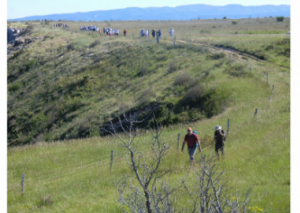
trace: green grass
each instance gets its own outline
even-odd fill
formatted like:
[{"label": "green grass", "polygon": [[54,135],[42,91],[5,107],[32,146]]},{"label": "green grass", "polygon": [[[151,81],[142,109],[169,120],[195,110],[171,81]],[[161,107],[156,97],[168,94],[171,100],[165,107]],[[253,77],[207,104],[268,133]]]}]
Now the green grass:
[{"label": "green grass", "polygon": [[[118,195],[114,182],[120,179],[123,175],[132,174],[122,154],[125,150],[113,143],[110,137],[99,137],[98,127],[105,121],[105,113],[100,98],[104,98],[110,112],[116,115],[119,105],[119,93],[123,94],[124,104],[129,107],[138,107],[143,91],[150,90],[156,95],[150,98],[156,102],[178,104],[187,91],[174,85],[175,78],[185,73],[196,79],[207,89],[216,87],[219,91],[229,91],[229,103],[222,112],[209,118],[190,123],[181,123],[166,127],[161,137],[172,146],[161,166],[161,172],[173,166],[174,170],[170,177],[171,184],[176,185],[186,175],[189,163],[186,151],[182,154],[177,150],[177,136],[179,132],[182,140],[186,127],[190,126],[197,131],[200,138],[212,137],[214,125],[221,125],[226,130],[227,119],[230,118],[230,129],[225,148],[225,159],[218,161],[226,173],[225,177],[233,188],[242,193],[252,186],[251,207],[257,206],[267,212],[290,212],[290,72],[281,60],[290,60],[287,56],[276,56],[277,48],[290,46],[286,43],[281,43],[268,50],[273,58],[270,62],[239,59],[233,56],[231,65],[227,56],[216,60],[210,57],[213,53],[207,48],[203,54],[200,46],[194,44],[190,50],[189,43],[177,43],[177,48],[173,48],[170,39],[163,39],[160,45],[156,45],[154,40],[148,41],[137,37],[139,28],[161,27],[166,33],[170,23],[178,36],[187,41],[192,38],[194,42],[203,42],[213,45],[231,44],[234,48],[251,52],[253,47],[256,52],[275,42],[283,41],[286,35],[235,35],[229,34],[237,28],[241,31],[246,29],[256,32],[284,29],[287,23],[276,23],[271,19],[245,19],[232,26],[230,20],[204,20],[185,22],[109,22],[114,27],[127,27],[129,37],[110,38],[80,33],[74,33],[49,26],[43,28],[36,23],[32,36],[40,37],[50,35],[46,40],[38,40],[28,45],[26,50],[15,58],[8,61],[8,114],[9,126],[14,128],[9,142],[16,140],[36,142],[36,144],[13,147],[8,148],[8,193],[8,212],[119,212],[123,209],[118,203]],[[189,208],[187,192],[182,187],[173,195],[179,208]],[[50,142],[64,135],[70,139],[89,124],[90,138]],[[144,133],[136,139],[140,142],[139,150],[149,154],[150,133]],[[20,179],[25,172],[25,194],[20,196]],[[196,37],[193,33],[202,29],[209,29],[213,35],[203,35]],[[115,156],[112,173],[109,170],[110,150],[114,150]],[[196,184],[193,172],[188,175],[189,186]],[[71,29],[78,29],[83,23],[70,22]],[[168,72],[170,62],[176,62],[176,71]],[[75,50],[71,51],[61,48],[73,42]],[[97,39],[101,43],[92,48],[87,47]],[[184,109],[177,113],[183,118],[189,111]],[[214,154],[213,147],[204,150],[204,154]],[[144,74],[140,72],[143,65],[147,68]],[[258,107],[258,113],[254,119],[254,109]],[[131,36],[131,32],[137,32],[134,40]],[[266,72],[268,72],[269,84],[266,83]],[[209,143],[203,143],[202,148],[208,147]],[[235,77],[240,73],[244,73],[243,77]],[[276,87],[272,95],[272,84]],[[100,28],[102,23],[96,23]],[[52,127],[46,127],[52,122]],[[252,63],[251,74],[249,67]],[[231,36],[226,38],[223,34]],[[234,45],[230,40],[236,41]]]}]

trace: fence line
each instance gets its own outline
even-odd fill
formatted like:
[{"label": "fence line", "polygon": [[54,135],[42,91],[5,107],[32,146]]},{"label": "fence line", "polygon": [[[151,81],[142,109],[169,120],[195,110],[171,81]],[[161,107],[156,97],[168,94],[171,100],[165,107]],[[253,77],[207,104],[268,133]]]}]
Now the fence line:
[{"label": "fence line", "polygon": [[[75,168],[59,173],[60,174],[55,176],[49,175],[44,176],[37,178],[39,179],[31,178],[29,175],[28,177],[28,181],[26,181],[30,183],[28,183],[30,186],[32,181],[48,180],[63,176],[69,174],[71,174],[83,168],[90,168],[99,165],[105,165],[109,163],[109,159],[107,159],[105,160],[99,161],[88,164]],[[124,154],[128,154],[127,152],[123,152],[121,153],[117,153],[116,158],[122,158]],[[241,120],[238,122],[234,122],[236,123],[231,124],[231,128],[233,126],[234,127],[238,124],[244,122],[245,122],[245,120]],[[174,138],[175,139],[171,139],[164,141],[167,142],[176,143],[176,139]],[[147,146],[151,146],[148,144],[146,144],[137,148],[143,148]],[[203,132],[213,128],[207,128],[203,130],[202,129]],[[68,165],[67,167],[64,168],[68,168]],[[105,156],[106,157],[110,155]],[[162,140],[164,140],[163,138]]]}]

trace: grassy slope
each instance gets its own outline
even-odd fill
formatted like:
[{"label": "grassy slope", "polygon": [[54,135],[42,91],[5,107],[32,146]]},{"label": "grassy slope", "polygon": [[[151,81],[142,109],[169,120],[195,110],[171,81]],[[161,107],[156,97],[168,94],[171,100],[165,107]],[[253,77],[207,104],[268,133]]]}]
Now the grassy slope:
[{"label": "grassy slope", "polygon": [[[232,104],[223,113],[210,119],[190,124],[198,133],[202,137],[206,135],[212,135],[214,125],[219,124],[225,128],[227,118],[230,118],[230,130],[229,137],[226,143],[226,158],[219,162],[225,170],[231,185],[243,192],[250,186],[254,186],[251,206],[258,206],[269,212],[289,212],[290,188],[289,184],[290,164],[289,152],[290,148],[289,137],[290,121],[289,102],[289,72],[282,72],[282,68],[252,61],[253,67],[251,75],[243,78],[230,77],[221,71],[227,66],[212,70],[215,78],[205,83],[211,86],[215,85],[232,91]],[[117,212],[121,209],[117,203],[117,193],[113,182],[129,171],[124,159],[115,160],[112,173],[109,173],[109,160],[110,150],[114,149],[117,156],[122,150],[106,138],[93,137],[89,139],[51,143],[12,148],[8,149],[8,212]],[[161,137],[172,145],[172,149],[165,160],[161,170],[174,166],[174,173],[171,177],[173,185],[185,176],[188,165],[188,159],[186,153],[181,155],[176,151],[177,133],[185,134],[185,126],[175,125],[165,130]],[[177,73],[166,76],[162,74],[145,79],[144,86],[157,82],[157,93],[163,93],[159,88],[165,88],[173,82]],[[182,64],[194,63],[198,61],[203,61],[202,66],[207,68],[213,66],[214,61],[206,62],[198,52],[189,55]],[[174,196],[178,198],[178,205],[186,207],[187,198],[183,189]],[[26,174],[25,196],[20,196],[19,182],[22,173]],[[147,152],[147,146],[151,135],[143,135],[139,140],[141,144],[141,150]],[[50,196],[54,203],[48,206],[42,201],[46,196]],[[197,71],[193,66],[185,69],[191,74],[197,75]],[[275,90],[270,103],[271,84],[275,84]],[[269,72],[269,86],[265,82],[265,71]],[[194,183],[192,172],[188,178],[190,185]],[[258,108],[258,116],[253,119],[254,108]],[[205,153],[213,153],[213,149],[205,149]],[[157,81],[163,76],[167,77],[165,81]],[[128,101],[131,89],[128,89]],[[168,54],[176,54],[176,50]],[[248,63],[248,61],[242,61],[238,63]],[[180,56],[178,60],[184,60]],[[203,144],[204,148],[209,144]]]}]

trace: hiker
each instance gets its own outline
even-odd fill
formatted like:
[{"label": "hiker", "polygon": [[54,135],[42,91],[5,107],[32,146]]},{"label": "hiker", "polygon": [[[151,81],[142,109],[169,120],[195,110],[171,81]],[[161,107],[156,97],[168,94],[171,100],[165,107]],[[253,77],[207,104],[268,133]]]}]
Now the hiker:
[{"label": "hiker", "polygon": [[126,38],[126,36],[127,32],[125,28],[123,32],[123,33]]},{"label": "hiker", "polygon": [[155,38],[155,29],[153,27],[152,34],[153,38]]},{"label": "hiker", "polygon": [[190,126],[187,130],[188,134],[186,134],[184,140],[182,144],[182,150],[181,148],[182,153],[185,145],[185,143],[187,143],[189,156],[190,156],[190,169],[192,165],[195,166],[195,162],[194,162],[196,150],[198,146],[199,152],[202,152],[200,144],[200,141],[197,135],[198,134],[194,134],[191,127]]},{"label": "hiker", "polygon": [[225,134],[224,130],[222,130],[222,127],[217,125],[215,128],[214,138],[215,142],[215,151],[217,156],[219,157],[219,155],[218,150],[220,149],[223,157],[224,155],[224,143],[226,135]]},{"label": "hiker", "polygon": [[162,34],[161,29],[159,29],[158,32],[159,38],[161,38]]},{"label": "hiker", "polygon": [[172,40],[174,33],[175,32],[173,28],[171,28],[170,32],[169,32]]},{"label": "hiker", "polygon": [[145,37],[148,38],[149,30],[147,28],[145,32]]},{"label": "hiker", "polygon": [[143,29],[139,32],[141,33],[141,37],[144,37],[144,29]]}]

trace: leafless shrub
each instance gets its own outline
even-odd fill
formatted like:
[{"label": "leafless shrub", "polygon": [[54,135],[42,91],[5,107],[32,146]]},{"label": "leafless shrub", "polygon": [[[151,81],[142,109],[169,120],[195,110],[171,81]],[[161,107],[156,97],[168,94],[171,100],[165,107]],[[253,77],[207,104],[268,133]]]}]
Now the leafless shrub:
[{"label": "leafless shrub", "polygon": [[227,183],[224,179],[224,171],[221,171],[218,164],[216,164],[216,157],[210,157],[205,155],[201,155],[199,160],[195,169],[197,183],[192,189],[187,186],[186,179],[182,181],[190,197],[194,209],[190,212],[213,213],[232,212],[236,213],[243,212],[247,212],[247,206],[249,202],[249,195],[251,190],[248,190],[245,195],[246,196],[241,197],[236,190],[235,194],[234,196],[230,195],[230,189],[227,185]]},{"label": "leafless shrub", "polygon": [[177,63],[174,61],[173,61],[169,64],[168,73],[176,72],[175,71],[177,70]]},{"label": "leafless shrub", "polygon": [[[152,140],[149,144],[151,152],[150,154],[151,158],[145,156],[142,152],[138,151],[138,142],[134,141],[138,133],[137,128],[137,124],[144,121],[137,121],[137,115],[130,113],[126,115],[121,107],[123,122],[120,116],[118,118],[118,124],[123,130],[125,137],[117,133],[115,126],[111,119],[105,104],[104,105],[110,121],[110,125],[105,128],[105,131],[111,134],[114,141],[126,150],[128,151],[127,162],[130,168],[134,173],[134,177],[138,182],[137,186],[132,183],[129,177],[123,177],[122,180],[116,183],[119,195],[119,202],[123,205],[123,209],[126,213],[129,209],[132,212],[146,212],[150,213],[155,212],[175,212],[174,202],[171,198],[171,194],[177,189],[171,189],[164,177],[171,172],[171,169],[164,171],[158,171],[163,158],[167,153],[169,149],[169,145],[162,141],[160,137],[162,130],[157,123],[154,129],[151,129],[152,136]],[[162,187],[155,187],[160,183]]]}]

